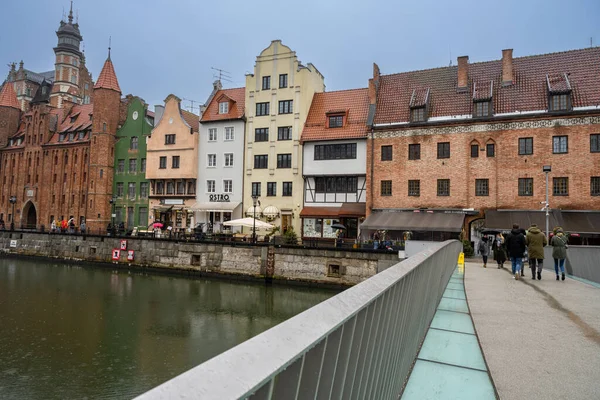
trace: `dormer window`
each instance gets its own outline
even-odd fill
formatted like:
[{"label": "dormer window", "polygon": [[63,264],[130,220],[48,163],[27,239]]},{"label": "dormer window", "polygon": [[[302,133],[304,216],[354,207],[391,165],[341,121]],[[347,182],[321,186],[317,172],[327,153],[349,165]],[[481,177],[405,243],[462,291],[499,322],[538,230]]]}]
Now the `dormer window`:
[{"label": "dormer window", "polygon": [[329,121],[329,128],[336,128],[343,127],[343,115],[332,115],[328,117]]},{"label": "dormer window", "polygon": [[420,107],[416,108],[412,108],[411,111],[411,122],[425,122],[426,120],[426,112],[425,107]]},{"label": "dormer window", "polygon": [[568,76],[565,72],[561,74],[546,74],[548,93],[548,110],[551,112],[570,111],[572,108],[572,90]]},{"label": "dormer window", "polygon": [[478,101],[474,103],[474,117],[486,117],[491,116],[491,101],[487,100],[489,101]]},{"label": "dormer window", "polygon": [[476,83],[478,82],[473,83],[473,118],[480,118],[491,117],[493,114],[492,100],[493,94],[493,81],[489,81]]},{"label": "dormer window", "polygon": [[65,133],[60,133],[58,138],[58,142],[63,142],[65,138]]},{"label": "dormer window", "polygon": [[220,102],[219,105],[219,114],[227,114],[229,111],[229,102],[225,101],[226,102]]},{"label": "dormer window", "polygon": [[76,121],[77,117],[78,116],[73,116],[71,117],[70,118],[70,123],[74,123]]},{"label": "dormer window", "polygon": [[421,122],[426,122],[428,118],[429,95],[430,91],[429,88],[420,88],[416,89],[413,89],[409,105],[410,111],[410,122],[416,123]]}]

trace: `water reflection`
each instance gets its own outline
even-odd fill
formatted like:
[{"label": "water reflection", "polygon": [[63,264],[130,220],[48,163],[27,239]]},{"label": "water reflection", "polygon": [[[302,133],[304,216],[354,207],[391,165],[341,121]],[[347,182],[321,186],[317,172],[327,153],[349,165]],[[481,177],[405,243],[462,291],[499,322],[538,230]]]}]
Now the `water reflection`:
[{"label": "water reflection", "polygon": [[59,264],[7,259],[0,261],[0,398],[131,398],[304,310],[334,295],[332,291],[207,280],[197,280],[174,277],[153,276]]}]

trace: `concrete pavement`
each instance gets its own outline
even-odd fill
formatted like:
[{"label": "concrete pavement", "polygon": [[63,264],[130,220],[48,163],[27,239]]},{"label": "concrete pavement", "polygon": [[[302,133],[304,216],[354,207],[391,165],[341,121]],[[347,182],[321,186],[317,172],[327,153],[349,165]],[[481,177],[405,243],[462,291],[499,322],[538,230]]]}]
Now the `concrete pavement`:
[{"label": "concrete pavement", "polygon": [[494,264],[483,270],[481,263],[466,262],[465,271],[465,285],[467,300],[483,352],[492,378],[501,399],[600,399],[600,289],[568,278],[564,281],[555,281],[555,273],[545,270],[541,281],[531,279],[530,270],[525,270],[525,277],[516,282],[506,269],[498,270]]}]

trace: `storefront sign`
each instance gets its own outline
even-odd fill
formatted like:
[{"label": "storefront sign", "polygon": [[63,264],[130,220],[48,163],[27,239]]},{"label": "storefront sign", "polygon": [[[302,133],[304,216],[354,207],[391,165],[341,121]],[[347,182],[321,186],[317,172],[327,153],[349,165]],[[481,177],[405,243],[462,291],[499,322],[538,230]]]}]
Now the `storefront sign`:
[{"label": "storefront sign", "polygon": [[167,205],[182,205],[184,204],[184,200],[182,199],[164,199],[164,204]]},{"label": "storefront sign", "polygon": [[228,194],[214,194],[209,196],[209,201],[212,202],[230,202],[230,199]]}]

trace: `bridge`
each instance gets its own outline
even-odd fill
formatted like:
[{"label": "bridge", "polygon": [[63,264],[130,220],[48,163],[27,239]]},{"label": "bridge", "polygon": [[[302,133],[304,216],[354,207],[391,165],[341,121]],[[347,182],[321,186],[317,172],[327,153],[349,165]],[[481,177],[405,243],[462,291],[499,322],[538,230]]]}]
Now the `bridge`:
[{"label": "bridge", "polygon": [[[227,399],[497,399],[592,399],[600,393],[600,284],[571,274],[565,281],[555,281],[554,270],[546,269],[541,280],[532,280],[528,273],[522,280],[515,280],[507,269],[485,268],[473,260],[457,267],[456,259],[463,246],[455,240],[437,244],[316,306],[198,366],[140,396],[142,400],[178,398]],[[594,265],[570,265],[569,272],[584,270],[587,277],[599,275],[600,263]],[[588,247],[584,261],[594,262]],[[550,268],[551,258],[544,267]]]}]

